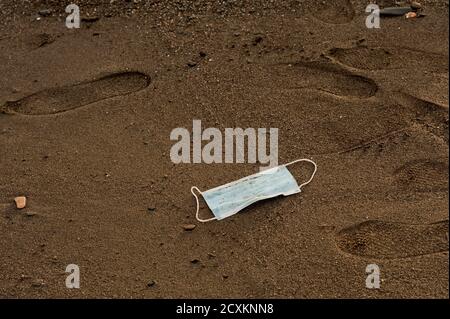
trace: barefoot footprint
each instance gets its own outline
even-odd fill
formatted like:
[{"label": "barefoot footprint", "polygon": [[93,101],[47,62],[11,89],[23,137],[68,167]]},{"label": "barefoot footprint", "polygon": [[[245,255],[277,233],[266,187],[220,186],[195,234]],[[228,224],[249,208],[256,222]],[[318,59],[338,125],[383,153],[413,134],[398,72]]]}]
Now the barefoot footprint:
[{"label": "barefoot footprint", "polygon": [[123,72],[108,75],[92,81],[84,82],[73,85],[47,89],[33,94],[16,101],[11,101],[0,107],[0,111],[8,114],[41,115],[46,115],[64,112],[106,99],[139,91],[149,86],[150,82],[150,77],[140,72]]}]

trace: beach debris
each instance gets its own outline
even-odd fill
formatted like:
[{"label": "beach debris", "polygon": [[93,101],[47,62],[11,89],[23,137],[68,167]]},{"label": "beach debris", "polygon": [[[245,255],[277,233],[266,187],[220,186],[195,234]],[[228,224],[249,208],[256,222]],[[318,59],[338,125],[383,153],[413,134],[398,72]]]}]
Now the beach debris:
[{"label": "beach debris", "polygon": [[182,228],[186,231],[191,231],[195,229],[196,227],[196,225],[194,224],[184,224],[186,225],[182,225]]},{"label": "beach debris", "polygon": [[417,10],[422,9],[423,5],[418,2],[415,1],[411,2],[411,8],[415,9]]},{"label": "beach debris", "polygon": [[82,18],[81,16],[81,21],[84,22],[89,23],[93,23],[99,20],[101,18],[97,16],[83,16]]},{"label": "beach debris", "polygon": [[31,279],[31,276],[25,275],[26,274],[21,274],[20,279],[18,280],[22,281],[26,280]]},{"label": "beach debris", "polygon": [[216,255],[215,254],[210,252],[209,254],[208,252],[208,257],[211,259],[216,257]]},{"label": "beach debris", "polygon": [[15,204],[17,209],[22,209],[26,207],[26,202],[27,200],[25,196],[19,196],[14,198]]},{"label": "beach debris", "polygon": [[407,12],[409,13],[405,14],[405,18],[407,19],[411,18],[415,18],[417,17],[417,13],[415,12]]},{"label": "beach debris", "polygon": [[41,9],[43,10],[39,10],[38,13],[41,16],[46,17],[50,15],[51,15],[52,12],[51,9]]},{"label": "beach debris", "polygon": [[[243,209],[254,203],[264,199],[273,198],[282,195],[287,196],[300,193],[302,187],[310,183],[313,179],[317,170],[317,165],[314,161],[305,158],[301,158],[286,164],[273,167],[267,170],[242,178],[234,182],[225,184],[202,192],[195,186],[191,186],[191,192],[196,201],[196,210],[195,217],[200,222],[208,222],[214,220],[221,220],[236,214]],[[314,167],[309,179],[299,185],[286,166],[292,165],[299,162],[307,162],[313,165]],[[207,219],[203,219],[199,217],[200,204],[199,200],[199,196],[203,197],[214,216]]]},{"label": "beach debris", "polygon": [[410,12],[414,11],[414,9],[410,6],[406,6],[408,7],[389,7],[381,9],[379,13],[381,17],[382,16],[402,16]]},{"label": "beach debris", "polygon": [[31,285],[33,287],[37,287],[35,288],[45,286],[45,283],[43,279],[37,279],[33,281]]}]

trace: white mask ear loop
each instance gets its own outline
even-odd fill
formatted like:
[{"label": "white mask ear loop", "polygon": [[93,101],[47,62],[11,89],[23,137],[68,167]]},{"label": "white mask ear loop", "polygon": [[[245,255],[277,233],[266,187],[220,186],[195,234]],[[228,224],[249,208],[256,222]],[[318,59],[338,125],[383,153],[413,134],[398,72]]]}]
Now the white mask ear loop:
[{"label": "white mask ear loop", "polygon": [[314,165],[314,170],[312,174],[311,175],[310,179],[300,185],[299,186],[300,189],[304,186],[310,183],[313,179],[317,171],[317,164],[313,161],[309,159],[300,159],[296,160],[286,164],[283,165],[286,166],[294,164],[298,162],[302,162],[303,161],[308,162]]},{"label": "white mask ear loop", "polygon": [[199,194],[203,193],[195,186],[192,186],[191,188],[191,192],[195,198],[196,200],[197,209],[196,210],[196,219],[200,222],[205,223],[203,222],[208,222],[216,219],[216,217],[214,217],[207,219],[203,219],[199,218],[199,201],[198,197],[195,193],[194,190],[197,190]]}]

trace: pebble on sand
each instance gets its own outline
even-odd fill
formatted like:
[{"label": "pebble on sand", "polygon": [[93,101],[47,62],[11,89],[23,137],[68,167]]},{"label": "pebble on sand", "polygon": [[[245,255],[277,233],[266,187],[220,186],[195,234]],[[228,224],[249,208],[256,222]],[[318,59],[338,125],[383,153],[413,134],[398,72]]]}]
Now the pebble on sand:
[{"label": "pebble on sand", "polygon": [[42,16],[46,17],[50,15],[51,15],[52,11],[49,9],[41,9],[43,10],[39,10],[38,14]]},{"label": "pebble on sand", "polygon": [[413,12],[407,12],[409,13],[405,14],[405,18],[409,19],[410,18],[415,18],[417,17],[417,13]]},{"label": "pebble on sand", "polygon": [[192,224],[184,224],[186,225],[182,225],[182,228],[186,231],[191,231],[195,229],[196,225]]},{"label": "pebble on sand", "polygon": [[26,207],[26,197],[24,196],[17,196],[19,197],[15,197],[14,199],[16,206],[17,209],[22,209]]},{"label": "pebble on sand", "polygon": [[411,3],[411,7],[414,9],[422,9],[422,5],[418,2],[414,1],[412,2]]},{"label": "pebble on sand", "polygon": [[31,276],[26,275],[22,274],[21,273],[20,280],[22,281],[26,280],[31,279]]}]

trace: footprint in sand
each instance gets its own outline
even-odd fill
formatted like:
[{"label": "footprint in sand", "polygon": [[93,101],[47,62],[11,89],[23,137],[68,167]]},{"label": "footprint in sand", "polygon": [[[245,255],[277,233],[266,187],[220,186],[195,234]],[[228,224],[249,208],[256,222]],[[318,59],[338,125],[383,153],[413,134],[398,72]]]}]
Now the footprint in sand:
[{"label": "footprint in sand", "polygon": [[448,192],[448,178],[449,176],[448,169],[449,171],[448,162],[425,159],[423,160],[417,160],[411,161],[403,165],[394,172],[395,182],[399,188],[419,192]]},{"label": "footprint in sand", "polygon": [[24,34],[20,34],[14,37],[10,37],[0,38],[0,54],[7,49],[9,50],[14,49],[15,52],[19,52],[24,51],[28,52],[34,50],[45,47],[55,42],[61,35],[60,34],[44,33]]},{"label": "footprint in sand", "polygon": [[403,107],[404,111],[404,117],[408,118],[412,121],[421,125],[426,130],[442,139],[448,144],[449,138],[448,107],[431,102],[424,99],[421,99],[406,93],[400,92],[394,92],[392,97],[397,103]]},{"label": "footprint in sand", "polygon": [[385,259],[392,259],[419,256],[448,251],[448,238],[449,224],[447,220],[431,224],[420,225],[389,222],[377,220],[369,220],[343,229],[337,233],[335,238],[338,247],[343,251],[350,254],[362,257]]},{"label": "footprint in sand", "polygon": [[42,115],[56,114],[77,108],[112,97],[126,95],[143,89],[149,86],[150,82],[150,77],[140,72],[123,72],[108,75],[92,81],[84,82],[73,85],[47,89],[33,94],[16,101],[10,101],[0,107],[0,111],[7,114]]},{"label": "footprint in sand", "polygon": [[318,61],[310,62],[305,62],[286,63],[273,65],[269,70],[271,74],[271,82],[279,83],[281,88],[286,89],[313,89],[336,96],[350,98],[357,98],[362,99],[371,97],[377,92],[378,86],[373,80],[366,77],[354,74],[337,65],[327,62]]},{"label": "footprint in sand", "polygon": [[329,0],[327,1],[314,1],[313,8],[310,12],[312,16],[321,21],[326,23],[333,24],[343,24],[348,23],[354,19],[355,15],[355,11],[350,1],[351,0],[335,0],[331,1]]},{"label": "footprint in sand", "polygon": [[357,69],[374,71],[379,70],[408,69],[426,68],[429,71],[439,73],[448,73],[448,58],[442,55],[404,48],[393,48],[395,47],[386,48],[358,46],[351,48],[333,48],[328,52],[328,56],[340,63]]}]

